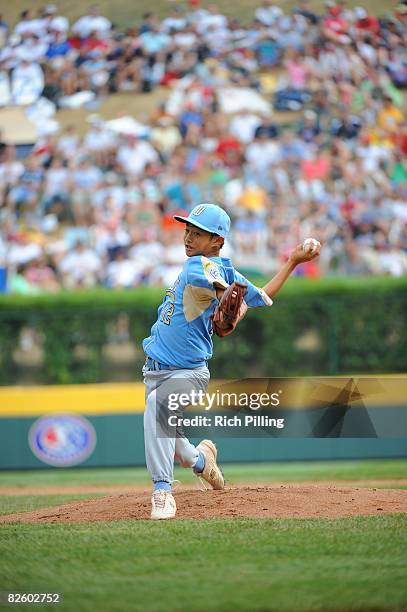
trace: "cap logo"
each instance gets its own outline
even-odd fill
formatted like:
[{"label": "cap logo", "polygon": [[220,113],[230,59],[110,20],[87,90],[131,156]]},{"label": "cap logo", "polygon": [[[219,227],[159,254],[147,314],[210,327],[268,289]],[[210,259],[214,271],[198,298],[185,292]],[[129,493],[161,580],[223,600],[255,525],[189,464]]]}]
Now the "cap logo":
[{"label": "cap logo", "polygon": [[200,205],[193,210],[191,214],[195,216],[201,215],[200,214],[204,211],[206,207],[204,205]]}]

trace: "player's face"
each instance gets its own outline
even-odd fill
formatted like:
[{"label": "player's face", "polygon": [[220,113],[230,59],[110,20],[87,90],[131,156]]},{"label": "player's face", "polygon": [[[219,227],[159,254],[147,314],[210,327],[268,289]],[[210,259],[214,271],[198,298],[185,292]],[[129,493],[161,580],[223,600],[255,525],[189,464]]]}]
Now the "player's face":
[{"label": "player's face", "polygon": [[216,238],[210,233],[200,229],[190,224],[186,224],[184,235],[184,242],[186,254],[189,257],[198,255],[213,256],[220,249],[218,248]]}]

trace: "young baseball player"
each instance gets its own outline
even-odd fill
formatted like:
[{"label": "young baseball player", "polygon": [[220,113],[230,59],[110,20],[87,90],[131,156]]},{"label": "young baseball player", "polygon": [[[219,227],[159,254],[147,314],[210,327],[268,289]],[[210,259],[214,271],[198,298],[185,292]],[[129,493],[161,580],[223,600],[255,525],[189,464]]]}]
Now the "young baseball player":
[{"label": "young baseball player", "polygon": [[[195,207],[187,217],[175,216],[176,220],[185,224],[184,242],[187,259],[179,276],[174,285],[166,290],[164,299],[158,310],[157,322],[152,327],[150,336],[143,341],[143,348],[146,354],[146,361],[143,372],[146,389],[146,408],[144,418],[144,427],[146,462],[153,484],[151,519],[167,519],[175,517],[176,505],[172,492],[174,460],[178,461],[182,466],[192,468],[195,474],[206,480],[213,489],[224,489],[224,477],[217,463],[217,449],[212,441],[204,440],[195,447],[183,434],[180,428],[168,428],[169,406],[169,394],[205,390],[209,381],[208,361],[212,356],[213,345],[212,338],[213,327],[219,335],[227,335],[244,315],[248,307],[272,306],[272,300],[297,265],[319,256],[320,244],[313,240],[312,248],[298,245],[280,271],[262,288],[257,288],[233,268],[230,259],[220,257],[220,252],[230,228],[230,218],[222,208],[213,204],[203,204]],[[219,313],[223,295],[229,298],[226,307],[238,308],[239,312],[232,324]]]}]

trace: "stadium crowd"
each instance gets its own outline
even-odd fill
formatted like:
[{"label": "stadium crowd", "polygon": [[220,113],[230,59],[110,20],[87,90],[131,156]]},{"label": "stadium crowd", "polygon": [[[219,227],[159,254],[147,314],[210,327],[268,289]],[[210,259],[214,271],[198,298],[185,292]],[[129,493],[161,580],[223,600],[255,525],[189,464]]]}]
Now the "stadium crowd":
[{"label": "stadium crowd", "polygon": [[407,123],[404,91],[407,87],[407,4],[401,4],[378,20],[361,7],[351,9],[341,2],[326,1],[322,14],[315,13],[308,0],[298,0],[298,6],[288,13],[269,0],[257,7],[249,25],[221,14],[216,5],[200,6],[199,0],[190,0],[187,9],[176,5],[162,22],[152,13],[146,13],[141,23],[121,33],[94,5],[73,25],[50,4],[37,13],[26,9],[13,30],[0,16],[0,105],[32,105],[45,98],[58,108],[75,106],[126,90],[140,96],[159,86],[168,88],[168,100],[153,111],[149,123],[137,129],[114,129],[96,113],[89,114],[89,131],[81,137],[73,124],[60,132],[43,130],[28,156],[20,160],[15,148],[0,136],[0,284],[9,291],[28,293],[90,286],[129,287],[144,284],[158,285],[176,278],[185,256],[178,225],[172,221],[173,214],[205,201],[221,203],[232,216],[232,236],[223,250],[239,267],[268,273],[276,269],[291,247],[310,235],[325,244],[320,261],[303,265],[297,273],[309,276],[385,274],[400,276],[407,273]]}]

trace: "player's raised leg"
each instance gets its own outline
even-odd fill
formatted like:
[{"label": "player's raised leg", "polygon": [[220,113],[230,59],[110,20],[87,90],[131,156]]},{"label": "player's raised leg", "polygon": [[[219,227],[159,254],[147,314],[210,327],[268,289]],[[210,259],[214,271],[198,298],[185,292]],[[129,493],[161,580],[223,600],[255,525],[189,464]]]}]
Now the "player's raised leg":
[{"label": "player's raised leg", "polygon": [[213,489],[220,490],[225,487],[224,477],[221,470],[217,464],[217,450],[215,444],[209,440],[204,440],[196,447],[185,437],[177,437],[175,447],[175,459],[179,462],[182,467],[192,468],[195,474],[208,482]]}]

